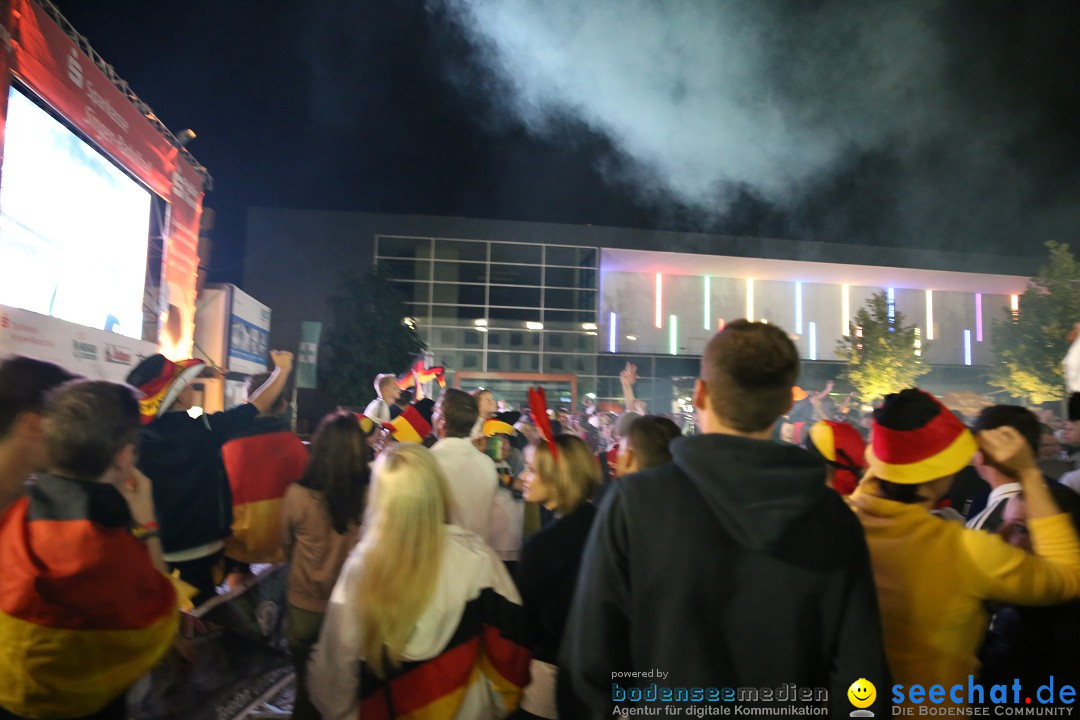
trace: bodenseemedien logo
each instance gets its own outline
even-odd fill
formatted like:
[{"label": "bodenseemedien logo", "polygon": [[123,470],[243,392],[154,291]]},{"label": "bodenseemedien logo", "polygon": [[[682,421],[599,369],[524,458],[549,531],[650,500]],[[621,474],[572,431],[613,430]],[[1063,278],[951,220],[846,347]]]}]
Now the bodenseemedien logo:
[{"label": "bodenseemedien logo", "polygon": [[867,709],[873,704],[876,699],[876,688],[871,682],[864,678],[858,678],[848,689],[847,695],[850,703],[857,709],[850,713],[850,717],[874,717],[874,713]]}]

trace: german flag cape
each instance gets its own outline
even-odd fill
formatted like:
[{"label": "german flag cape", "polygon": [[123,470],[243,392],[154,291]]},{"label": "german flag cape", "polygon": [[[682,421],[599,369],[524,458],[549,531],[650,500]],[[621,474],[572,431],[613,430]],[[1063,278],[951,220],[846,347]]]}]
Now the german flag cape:
[{"label": "german flag cape", "polygon": [[233,503],[232,535],[226,539],[226,556],[242,563],[281,563],[285,561],[281,538],[281,515],[284,495],[288,485],[297,480],[303,475],[309,459],[308,452],[301,440],[290,430],[249,435],[231,440],[222,446],[222,457],[230,485]]},{"label": "german flag cape", "polygon": [[154,568],[147,548],[128,531],[132,523],[126,502],[112,485],[41,475],[28,494],[9,508],[0,521],[0,706],[15,714],[41,718],[71,718],[94,713],[122,694],[163,656],[175,638],[178,625],[177,598],[172,582]]}]

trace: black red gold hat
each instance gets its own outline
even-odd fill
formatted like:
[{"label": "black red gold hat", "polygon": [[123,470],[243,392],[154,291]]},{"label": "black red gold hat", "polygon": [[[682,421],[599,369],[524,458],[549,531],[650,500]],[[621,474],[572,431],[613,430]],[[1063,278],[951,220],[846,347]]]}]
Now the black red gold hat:
[{"label": "black red gold hat", "polygon": [[434,403],[431,399],[424,399],[408,406],[398,416],[388,423],[383,423],[391,432],[395,440],[401,442],[422,443],[432,432],[431,420],[432,410]]},{"label": "black red gold hat", "polygon": [[904,484],[919,484],[955,474],[969,463],[977,449],[975,438],[959,419],[933,396],[914,388],[886,396],[883,405],[875,411],[870,447],[866,450],[866,459],[874,476],[887,481]]},{"label": "black red gold hat", "polygon": [[495,418],[485,420],[482,427],[484,436],[489,437],[500,434],[513,436],[517,432],[512,425],[502,420]]},{"label": "black red gold hat", "polygon": [[158,416],[168,411],[186,385],[201,373],[206,363],[196,358],[172,362],[159,353],[146,358],[128,374],[126,381],[141,393],[140,410],[142,424],[149,424]]},{"label": "black red gold hat", "polygon": [[823,420],[812,425],[804,441],[804,447],[820,457],[834,469],[833,486],[841,495],[850,494],[856,488],[865,468],[865,459],[866,445],[858,431],[848,423]]}]

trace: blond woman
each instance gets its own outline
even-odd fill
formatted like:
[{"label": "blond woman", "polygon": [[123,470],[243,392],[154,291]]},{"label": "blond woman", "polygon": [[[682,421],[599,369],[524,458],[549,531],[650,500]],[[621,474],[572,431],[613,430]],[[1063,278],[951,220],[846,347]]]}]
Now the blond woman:
[{"label": "blond woman", "polygon": [[555,513],[556,520],[531,538],[523,548],[517,576],[528,618],[534,657],[530,684],[526,689],[519,718],[554,718],[575,716],[567,684],[558,692],[557,667],[560,645],[585,544],[597,510],[588,500],[602,480],[602,473],[597,459],[577,436],[559,435],[549,443],[542,439],[533,442],[525,451],[524,498],[528,501],[538,503]]},{"label": "blond woman", "polygon": [[319,640],[309,665],[309,690],[313,701],[327,720],[356,717],[421,715],[434,718],[481,720],[506,717],[517,707],[528,672],[529,653],[524,645],[524,615],[519,596],[501,561],[479,536],[447,522],[448,489],[446,480],[430,452],[418,444],[400,444],[387,449],[375,462],[361,541],[352,552],[333,591]]}]

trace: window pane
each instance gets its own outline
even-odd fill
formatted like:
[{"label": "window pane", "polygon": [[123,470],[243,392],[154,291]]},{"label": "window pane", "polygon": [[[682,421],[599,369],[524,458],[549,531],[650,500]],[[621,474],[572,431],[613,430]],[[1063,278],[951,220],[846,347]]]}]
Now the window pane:
[{"label": "window pane", "polygon": [[576,374],[591,374],[595,373],[595,356],[581,355],[574,356],[571,356],[573,360],[573,369]]},{"label": "window pane", "polygon": [[594,310],[597,294],[593,291],[586,291],[555,289],[545,289],[544,294],[544,308],[574,310]]},{"label": "window pane", "polygon": [[549,267],[545,269],[545,285],[547,286],[588,289],[595,289],[597,271],[590,269],[584,269]]},{"label": "window pane", "polygon": [[489,308],[489,316],[491,324],[506,327],[508,323],[514,323],[514,327],[520,327],[524,322],[531,321],[538,322],[541,320],[539,308],[521,309],[513,309],[493,306]]},{"label": "window pane", "polygon": [[526,331],[523,327],[519,330],[513,330],[489,333],[488,344],[488,350],[519,351],[523,350],[538,351],[540,346],[540,332]]},{"label": "window pane", "polygon": [[596,267],[596,248],[581,248],[557,246],[547,246],[546,250],[545,265],[558,265],[576,267]]},{"label": "window pane", "polygon": [[528,266],[517,266],[497,264],[492,264],[490,282],[496,284],[537,286],[541,285],[542,271],[540,267]]},{"label": "window pane", "polygon": [[416,283],[412,282],[393,281],[389,284],[409,303],[425,303],[429,302],[430,284],[425,282]]},{"label": "window pane", "polygon": [[475,305],[484,305],[486,298],[486,288],[482,285],[463,285],[437,283],[433,284],[433,303]]},{"label": "window pane", "polygon": [[444,262],[436,261],[434,265],[434,279],[438,281],[473,283],[486,283],[487,264]]},{"label": "window pane", "polygon": [[494,352],[488,351],[488,371],[520,372],[535,372],[539,370],[539,355],[535,353],[508,353]]},{"label": "window pane", "polygon": [[491,262],[526,263],[538,265],[542,263],[542,249],[539,245],[493,242],[491,246]]},{"label": "window pane", "polygon": [[462,367],[463,363],[463,357],[464,353],[456,351],[439,349],[433,351],[435,358],[435,365],[442,366],[454,370]]},{"label": "window pane", "polygon": [[484,307],[465,307],[449,305],[431,305],[432,321],[433,325],[474,325],[474,321],[484,317]]},{"label": "window pane", "polygon": [[596,352],[597,336],[588,336],[584,330],[580,332],[545,332],[545,351],[558,351],[591,353]]},{"label": "window pane", "polygon": [[496,286],[492,285],[489,290],[489,304],[495,306],[516,306],[534,308],[540,306],[541,292],[539,288],[525,288]]},{"label": "window pane", "polygon": [[544,310],[544,321],[545,329],[572,330],[580,330],[582,323],[592,322],[597,323],[596,313],[589,311],[576,311]]},{"label": "window pane", "polygon": [[439,239],[435,241],[434,256],[438,259],[478,261],[483,262],[487,261],[487,244],[483,242],[457,241]]},{"label": "window pane", "polygon": [[378,266],[391,278],[397,280],[430,280],[430,260],[408,260],[378,259]]},{"label": "window pane", "polygon": [[467,352],[463,354],[463,361],[461,367],[464,370],[481,370],[481,354],[476,352]]},{"label": "window pane", "polygon": [[546,372],[563,373],[566,369],[566,358],[561,355],[548,356],[546,355],[544,359],[545,363],[544,371]]},{"label": "window pane", "polygon": [[377,237],[377,255],[384,256],[406,258],[429,258],[431,254],[431,240],[427,238],[411,238]]}]

